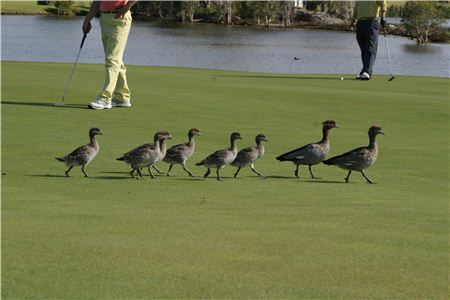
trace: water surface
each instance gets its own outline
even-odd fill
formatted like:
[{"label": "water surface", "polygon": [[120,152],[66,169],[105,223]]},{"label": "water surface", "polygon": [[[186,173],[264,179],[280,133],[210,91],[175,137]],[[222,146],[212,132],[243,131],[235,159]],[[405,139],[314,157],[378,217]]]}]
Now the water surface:
[{"label": "water surface", "polygon": [[[263,28],[206,24],[172,24],[143,21],[135,21],[131,30],[125,56],[126,64],[158,66],[192,67],[262,72],[295,73],[357,74],[361,67],[359,52],[354,33],[332,31],[297,29]],[[81,29],[83,17],[63,18],[43,16],[1,16],[2,32],[1,60],[74,63],[82,37]],[[394,74],[402,75],[449,76],[449,44],[433,44],[419,46],[413,41],[403,37],[388,36],[388,41]],[[80,57],[79,63],[103,63],[104,59],[98,20],[94,19],[92,32],[88,36]],[[389,74],[386,46],[384,38],[380,36],[375,73]]]}]

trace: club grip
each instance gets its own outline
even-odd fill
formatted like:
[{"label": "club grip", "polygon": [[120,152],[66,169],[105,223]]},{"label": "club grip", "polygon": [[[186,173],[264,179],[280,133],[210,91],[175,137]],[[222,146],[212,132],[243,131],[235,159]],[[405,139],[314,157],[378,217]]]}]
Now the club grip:
[{"label": "club grip", "polygon": [[84,33],[80,47],[80,49],[83,47],[85,40],[87,36],[87,33]]}]

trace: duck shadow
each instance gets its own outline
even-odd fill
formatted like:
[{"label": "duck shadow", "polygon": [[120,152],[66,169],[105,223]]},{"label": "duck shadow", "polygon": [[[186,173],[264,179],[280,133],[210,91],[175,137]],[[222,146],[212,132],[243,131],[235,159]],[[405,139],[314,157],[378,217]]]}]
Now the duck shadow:
[{"label": "duck shadow", "polygon": [[45,174],[31,174],[33,175],[27,175],[27,176],[31,177],[35,177],[52,178],[70,178],[70,176],[68,177],[64,175]]},{"label": "duck shadow", "polygon": [[325,180],[315,179],[317,180],[313,180],[309,179],[311,180],[303,180],[303,182],[310,183],[318,183],[331,184],[335,183],[333,184],[342,184],[346,182],[344,181],[339,181]]},{"label": "duck shadow", "polygon": [[268,175],[270,176],[265,176],[267,180],[268,179],[283,179],[287,180],[288,179],[296,181],[298,181],[298,178],[297,178],[293,176],[288,176],[272,175]]},{"label": "duck shadow", "polygon": [[95,180],[120,180],[133,179],[132,177],[128,176],[95,176],[91,177],[88,177]]},{"label": "duck shadow", "polygon": [[11,101],[7,100],[9,101],[0,101],[1,105],[8,105],[29,106],[36,106],[45,107],[62,108],[83,109],[89,109],[88,105],[82,104],[70,104],[58,105],[54,103],[33,102],[29,102]]},{"label": "duck shadow", "polygon": [[186,181],[197,182],[201,182],[205,181],[203,177],[177,177],[169,176],[171,177],[167,177],[169,178],[180,181]]}]

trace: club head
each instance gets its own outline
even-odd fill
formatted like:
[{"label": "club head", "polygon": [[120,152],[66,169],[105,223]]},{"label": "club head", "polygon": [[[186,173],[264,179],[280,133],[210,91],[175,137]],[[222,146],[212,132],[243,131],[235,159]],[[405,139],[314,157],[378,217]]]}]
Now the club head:
[{"label": "club head", "polygon": [[391,81],[395,79],[395,77],[393,76],[391,77],[390,77],[388,81]]},{"label": "club head", "polygon": [[65,103],[63,102],[57,102],[59,103],[54,103],[54,106],[65,106]]}]

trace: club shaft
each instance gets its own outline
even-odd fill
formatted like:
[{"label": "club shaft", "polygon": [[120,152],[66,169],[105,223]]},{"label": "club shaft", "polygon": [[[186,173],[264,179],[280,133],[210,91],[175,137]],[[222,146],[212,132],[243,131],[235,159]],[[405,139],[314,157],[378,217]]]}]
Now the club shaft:
[{"label": "club shaft", "polygon": [[386,32],[384,29],[384,36],[386,48],[387,50],[388,62],[390,69],[390,75],[393,76],[392,63],[391,65],[390,53],[387,39]]},{"label": "club shaft", "polygon": [[71,72],[65,89],[64,93],[62,97],[61,103],[64,103],[64,100],[71,82],[76,66],[78,62],[81,51],[84,44],[84,42],[87,36],[87,34],[86,32],[83,36],[82,40],[77,56]]}]

